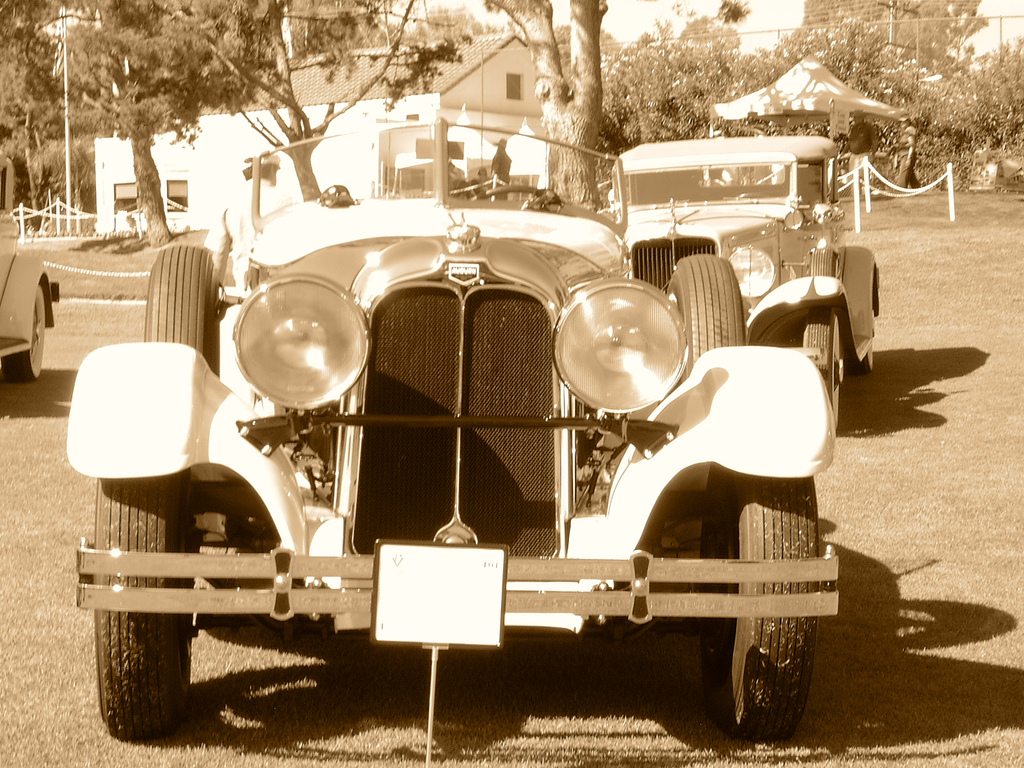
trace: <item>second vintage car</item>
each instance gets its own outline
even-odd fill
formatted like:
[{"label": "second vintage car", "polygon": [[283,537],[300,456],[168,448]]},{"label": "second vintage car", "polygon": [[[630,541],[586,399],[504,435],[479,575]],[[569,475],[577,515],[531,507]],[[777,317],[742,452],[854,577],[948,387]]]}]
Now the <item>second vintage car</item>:
[{"label": "second vintage car", "polygon": [[[145,341],[99,348],[86,358],[77,376],[68,429],[69,462],[98,485],[95,529],[78,553],[78,604],[94,611],[100,709],[111,734],[130,741],[171,733],[186,716],[192,639],[201,630],[255,622],[283,633],[360,634],[377,641],[393,637],[380,605],[407,605],[415,642],[435,644],[461,622],[449,615],[476,594],[477,578],[409,583],[407,601],[382,597],[384,578],[405,556],[381,557],[385,548],[421,547],[441,560],[481,549],[504,553],[506,572],[494,608],[503,642],[527,636],[628,638],[651,630],[700,634],[704,697],[714,722],[736,737],[767,741],[791,736],[802,717],[810,686],[818,618],[838,611],[838,558],[820,539],[814,477],[831,463],[835,432],[822,378],[806,356],[793,350],[743,345],[694,350],[689,325],[705,295],[701,284],[681,282],[674,293],[630,277],[620,159],[529,136],[437,121],[299,144],[253,159],[252,241],[228,287],[219,286],[211,253],[199,247],[169,247],[155,260],[149,289]],[[512,168],[491,163],[504,138]],[[737,285],[733,270],[723,262],[718,279]]]},{"label": "second vintage car", "polygon": [[836,145],[826,138],[807,136],[757,136],[675,141],[642,145],[623,153],[629,211],[628,245],[633,276],[667,290],[678,267],[699,268],[688,260],[699,254],[727,261],[737,275],[744,308],[737,318],[731,301],[690,325],[697,350],[713,345],[744,343],[773,345],[801,349],[815,361],[832,396],[833,409],[838,419],[840,386],[845,373],[868,373],[873,367],[875,317],[879,314],[879,275],[874,256],[868,249],[845,244],[844,213],[837,200]]},{"label": "second vintage car", "polygon": [[11,160],[0,152],[0,369],[6,382],[19,383],[35,381],[41,375],[46,329],[54,326],[53,303],[59,300],[59,284],[50,281],[39,255],[18,250],[19,228],[13,216],[14,184],[14,166]]}]

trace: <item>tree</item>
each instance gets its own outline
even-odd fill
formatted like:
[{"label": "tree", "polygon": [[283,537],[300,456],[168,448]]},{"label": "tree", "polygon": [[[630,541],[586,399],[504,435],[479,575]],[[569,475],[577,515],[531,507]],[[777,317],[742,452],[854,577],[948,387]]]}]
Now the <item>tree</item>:
[{"label": "tree", "polygon": [[967,40],[988,23],[978,16],[981,0],[852,0],[805,0],[804,27],[824,32],[850,22],[866,22],[883,31],[891,47],[895,48],[903,59],[912,59],[931,72],[950,73],[962,66],[964,61],[973,56],[973,51],[967,45]]},{"label": "tree", "polygon": [[[490,0],[487,8],[500,10],[509,16],[515,33],[530,51],[536,74],[536,94],[541,106],[543,123],[551,138],[576,146],[593,149],[598,146],[602,110],[601,49],[601,22],[608,6],[604,0],[569,0],[569,43],[564,55],[555,32],[552,3],[548,0]],[[597,186],[593,169],[580,154],[562,151],[554,160],[554,176],[559,190],[570,198],[583,204],[596,204]]]},{"label": "tree", "polygon": [[71,68],[72,92],[84,106],[100,114],[118,134],[131,142],[139,206],[145,217],[147,236],[152,244],[159,245],[170,241],[159,175],[152,153],[155,135],[174,133],[180,140],[189,140],[195,136],[202,107],[220,102],[228,87],[208,50],[152,0],[97,0],[97,23],[73,27],[69,36],[76,64]]},{"label": "tree", "polygon": [[[601,41],[601,22],[607,10],[606,0],[569,0],[569,44],[561,48],[554,26],[553,6],[550,0],[488,0],[487,9],[503,11],[511,20],[513,29],[519,38],[530,50],[536,73],[536,94],[542,109],[542,119],[549,136],[570,145],[594,149],[600,146],[603,115],[603,95]],[[596,200],[596,187],[592,169],[581,156],[570,152],[562,152],[555,170],[558,188],[578,202],[589,205]],[[727,23],[744,18],[749,9],[742,0],[723,0],[719,13],[721,20]]]},{"label": "tree", "polygon": [[[423,35],[406,37],[413,20],[414,0],[310,0],[212,0],[196,5],[180,0],[168,10],[203,42],[226,76],[233,80],[236,97],[228,106],[233,113],[241,114],[271,147],[284,148],[291,155],[304,196],[310,200],[320,195],[309,161],[308,149],[297,143],[325,135],[330,125],[380,83],[386,84],[392,102],[434,75],[440,62],[456,60],[457,45],[449,36]],[[341,102],[328,103],[323,117],[315,123],[296,95],[294,77],[298,66],[315,66],[331,78],[347,74],[357,60],[370,63],[371,74]],[[259,109],[269,117],[265,120],[253,115]]]},{"label": "tree", "polygon": [[[39,3],[32,0],[3,0],[0,4],[0,18],[5,19],[5,32],[0,47],[0,81],[6,84],[0,91],[0,146],[17,163],[19,188],[15,193],[22,199],[28,199],[34,207],[39,207],[49,189],[61,190],[63,186],[63,130],[61,110],[62,94],[57,80],[54,76],[54,52],[56,39],[46,32],[47,25],[56,18],[56,12],[46,3]],[[58,162],[52,163],[50,158],[58,158]]]},{"label": "tree", "polygon": [[605,122],[603,131],[611,152],[621,152],[640,143],[706,137],[709,133],[709,117],[712,104],[725,100],[729,88],[739,75],[738,66],[741,61],[737,41],[704,35],[672,38],[663,31],[657,36],[646,36],[626,47],[607,63],[605,78]]},{"label": "tree", "polygon": [[725,99],[732,84],[744,76],[739,36],[733,26],[750,12],[746,3],[724,0],[716,17],[688,13],[686,26],[676,38],[668,28],[660,28],[624,48],[606,62],[604,87],[606,107],[603,134],[612,152],[621,152],[640,143],[704,137],[709,135],[710,112],[712,105]]}]

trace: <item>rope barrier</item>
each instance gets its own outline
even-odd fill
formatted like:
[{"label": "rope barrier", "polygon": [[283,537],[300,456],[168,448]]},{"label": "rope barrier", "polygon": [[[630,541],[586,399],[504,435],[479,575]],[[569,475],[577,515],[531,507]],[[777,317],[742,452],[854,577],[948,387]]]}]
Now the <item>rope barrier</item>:
[{"label": "rope barrier", "polygon": [[[852,185],[855,208],[855,232],[861,233],[860,201],[862,186],[866,213],[871,211],[871,194],[894,198],[907,198],[926,193],[938,187],[943,181],[947,182],[949,205],[949,221],[955,221],[955,207],[953,177],[953,163],[947,163],[946,172],[934,181],[924,186],[912,189],[899,186],[886,179],[865,156],[857,168],[839,176],[842,185],[838,191],[843,191]],[[872,176],[882,182],[886,188],[873,188],[871,182]]]},{"label": "rope barrier", "polygon": [[47,261],[43,261],[46,268],[61,270],[73,273],[101,277],[114,277],[118,278],[133,277],[148,277],[151,271],[125,272],[110,272],[78,268]]}]

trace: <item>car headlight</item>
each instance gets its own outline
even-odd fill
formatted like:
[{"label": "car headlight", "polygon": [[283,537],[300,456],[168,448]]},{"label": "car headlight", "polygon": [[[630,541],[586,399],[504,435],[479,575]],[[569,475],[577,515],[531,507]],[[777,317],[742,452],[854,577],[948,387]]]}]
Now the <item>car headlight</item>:
[{"label": "car headlight", "polygon": [[741,246],[733,251],[729,258],[730,263],[737,276],[742,294],[749,298],[759,298],[768,292],[774,284],[775,276],[775,265],[770,255],[761,249],[751,246]]},{"label": "car headlight", "polygon": [[555,360],[560,375],[575,395],[592,407],[611,412],[629,412],[660,401],[673,387],[682,373],[685,358],[686,334],[681,317],[664,293],[645,283],[625,280],[610,280],[592,285],[576,293],[560,317],[555,335]]},{"label": "car headlight", "polygon": [[362,373],[368,357],[369,335],[365,315],[347,292],[330,282],[308,277],[283,278],[261,287],[250,296],[240,310],[234,333],[237,360],[242,374],[259,394],[287,407],[309,409],[337,400],[351,387]]}]

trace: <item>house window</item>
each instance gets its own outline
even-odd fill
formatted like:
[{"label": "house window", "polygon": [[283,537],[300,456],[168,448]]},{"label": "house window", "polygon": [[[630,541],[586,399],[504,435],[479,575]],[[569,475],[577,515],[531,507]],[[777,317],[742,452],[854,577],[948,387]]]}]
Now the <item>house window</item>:
[{"label": "house window", "polygon": [[515,73],[506,73],[506,99],[520,101],[523,99],[522,80],[522,75]]},{"label": "house window", "polygon": [[126,183],[114,184],[114,211],[134,211],[137,207],[137,185],[134,183]]},{"label": "house window", "polygon": [[188,184],[187,180],[168,180],[166,183],[166,196],[169,203],[169,210],[173,211],[188,210]]}]

